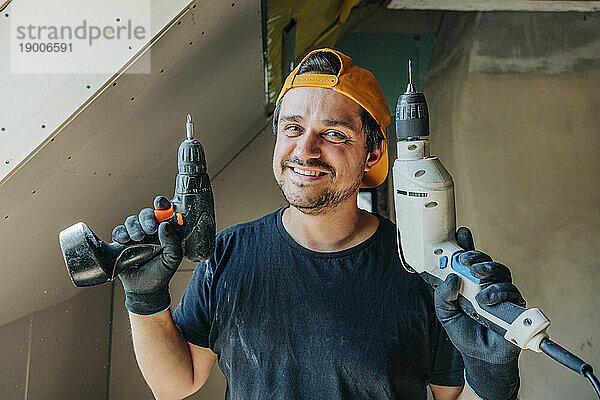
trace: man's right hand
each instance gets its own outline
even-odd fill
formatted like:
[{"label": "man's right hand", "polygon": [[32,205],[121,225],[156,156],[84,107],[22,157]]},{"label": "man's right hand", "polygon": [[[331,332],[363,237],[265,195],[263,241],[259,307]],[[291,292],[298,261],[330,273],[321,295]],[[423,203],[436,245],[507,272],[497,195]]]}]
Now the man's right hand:
[{"label": "man's right hand", "polygon": [[[143,315],[151,315],[167,310],[170,305],[169,282],[182,261],[182,253],[181,240],[171,226],[165,221],[159,224],[155,217],[154,212],[151,208],[145,208],[140,212],[139,216],[133,215],[126,219],[124,225],[120,225],[114,228],[112,235],[113,240],[123,244],[133,244],[142,240],[146,234],[153,234],[158,231],[159,240],[163,250],[160,254],[143,264],[120,273],[119,277],[122,281],[126,296],[125,307],[133,313]],[[154,199],[154,207],[158,210],[170,208],[170,201],[165,197],[159,196]]]}]

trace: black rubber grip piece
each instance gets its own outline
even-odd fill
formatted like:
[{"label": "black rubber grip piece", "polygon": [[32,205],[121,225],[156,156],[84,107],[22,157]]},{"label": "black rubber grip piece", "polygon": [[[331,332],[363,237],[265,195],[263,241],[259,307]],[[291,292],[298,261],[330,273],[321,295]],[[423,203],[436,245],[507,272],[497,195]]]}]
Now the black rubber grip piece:
[{"label": "black rubber grip piece", "polygon": [[528,309],[507,301],[505,301],[491,306],[485,305],[479,305],[483,310],[491,314],[500,319],[508,324],[514,323],[512,322]]},{"label": "black rubber grip piece", "polygon": [[[503,302],[492,306],[480,305],[483,310],[495,316],[508,324],[510,324],[523,313],[527,309],[510,302]],[[474,306],[468,299],[461,295],[460,295],[458,299],[459,304],[464,313],[482,325],[503,336],[506,334],[506,330],[500,326],[487,319],[476,311]],[[418,274],[429,284],[435,288],[444,282],[437,277],[426,272]]]},{"label": "black rubber grip piece", "polygon": [[[506,330],[498,325],[497,325],[483,316],[476,312],[475,308],[469,300],[463,296],[459,295],[458,301],[461,308],[463,312],[476,321],[487,328],[492,330],[502,336],[506,335]],[[510,305],[514,305],[513,303],[507,303]]]},{"label": "black rubber grip piece", "polygon": [[435,289],[441,284],[444,282],[439,278],[426,272],[422,272],[418,274],[421,276],[422,280],[423,279],[431,286]]}]

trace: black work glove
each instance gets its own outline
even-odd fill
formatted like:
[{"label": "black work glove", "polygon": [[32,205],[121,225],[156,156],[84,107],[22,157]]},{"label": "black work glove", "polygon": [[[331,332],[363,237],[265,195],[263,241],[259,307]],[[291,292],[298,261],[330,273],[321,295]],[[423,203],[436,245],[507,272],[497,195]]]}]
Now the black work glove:
[{"label": "black work glove", "polygon": [[[518,359],[521,349],[508,341],[498,334],[478,323],[463,312],[457,301],[460,288],[460,276],[451,273],[435,291],[435,306],[437,316],[452,342],[462,355],[464,364],[467,383],[476,394],[485,400],[514,400],[517,396],[520,383],[518,367]],[[462,264],[471,267],[471,273],[474,277],[493,281],[490,285],[477,294],[476,301],[481,305],[493,305],[506,301],[525,307],[525,302],[519,291],[511,282],[511,271],[502,264],[494,262],[487,254],[474,250],[472,234],[468,228],[460,228],[457,232],[457,243],[466,251],[457,258]]]},{"label": "black work glove", "polygon": [[[127,218],[124,225],[120,225],[114,228],[112,235],[113,240],[123,244],[139,242],[148,234],[153,234],[157,232],[163,251],[152,259],[137,267],[122,272],[118,275],[122,282],[126,295],[125,305],[128,310],[136,314],[145,315],[151,315],[166,310],[170,305],[169,283],[182,260],[182,251],[181,240],[166,220],[159,224],[155,217],[154,212],[151,208],[145,208],[140,212],[139,216],[133,215]],[[170,201],[161,195],[154,199],[154,206],[157,210],[170,208]]]}]

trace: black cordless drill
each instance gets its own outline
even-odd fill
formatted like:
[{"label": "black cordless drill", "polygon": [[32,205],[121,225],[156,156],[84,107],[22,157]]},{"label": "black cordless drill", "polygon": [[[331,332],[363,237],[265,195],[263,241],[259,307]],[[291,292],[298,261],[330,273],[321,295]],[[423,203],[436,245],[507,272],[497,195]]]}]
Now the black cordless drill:
[{"label": "black cordless drill", "polygon": [[[169,209],[154,211],[157,221],[168,221],[181,239],[184,258],[192,262],[207,260],[214,251],[216,228],[214,210],[214,201],[209,177],[206,170],[206,162],[203,147],[193,136],[193,125],[189,114],[186,123],[187,139],[182,142],[178,151],[178,173],[176,178],[175,193]],[[137,267],[161,253],[162,249],[157,234],[146,235],[142,241],[122,244],[116,242],[108,243],[101,241],[82,221],[60,232],[59,241],[68,272],[75,286],[81,287],[98,285],[114,280],[119,273],[128,269]]]}]

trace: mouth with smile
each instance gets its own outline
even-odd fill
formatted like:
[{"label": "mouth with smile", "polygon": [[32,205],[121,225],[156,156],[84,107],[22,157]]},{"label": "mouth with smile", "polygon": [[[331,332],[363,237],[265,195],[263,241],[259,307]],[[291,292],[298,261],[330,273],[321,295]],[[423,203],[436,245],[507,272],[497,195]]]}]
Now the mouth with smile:
[{"label": "mouth with smile", "polygon": [[282,173],[288,170],[292,180],[303,183],[308,183],[321,180],[329,176],[330,179],[335,178],[335,170],[328,164],[320,160],[309,160],[305,161],[293,156],[292,158],[285,159],[280,163]]},{"label": "mouth with smile", "polygon": [[293,166],[289,166],[290,172],[291,170],[292,175],[295,179],[309,182],[318,180],[328,174],[320,170],[301,167]]}]

